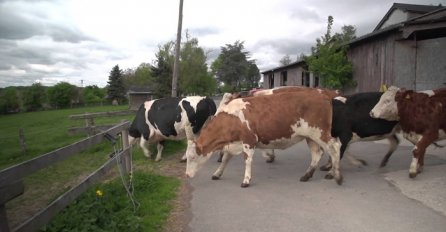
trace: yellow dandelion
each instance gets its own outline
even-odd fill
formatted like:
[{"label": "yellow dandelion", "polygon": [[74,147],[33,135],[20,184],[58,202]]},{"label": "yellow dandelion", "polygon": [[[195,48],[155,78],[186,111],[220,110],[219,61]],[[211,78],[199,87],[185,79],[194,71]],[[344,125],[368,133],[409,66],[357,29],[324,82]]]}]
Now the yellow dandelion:
[{"label": "yellow dandelion", "polygon": [[96,194],[98,197],[102,197],[103,196],[103,192],[101,190],[97,190],[96,193]]}]

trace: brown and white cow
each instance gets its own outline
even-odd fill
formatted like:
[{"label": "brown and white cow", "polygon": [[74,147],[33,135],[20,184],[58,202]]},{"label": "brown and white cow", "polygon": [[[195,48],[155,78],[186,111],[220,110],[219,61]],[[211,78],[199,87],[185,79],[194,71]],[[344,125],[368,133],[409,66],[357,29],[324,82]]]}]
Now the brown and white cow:
[{"label": "brown and white cow", "polygon": [[441,140],[446,138],[446,88],[417,92],[410,90],[400,89],[396,87],[392,86],[381,97],[379,101],[371,111],[370,114],[372,117],[390,120],[399,120],[400,125],[403,132],[403,136],[415,145],[413,149],[413,158],[410,166],[409,175],[412,178],[416,177],[417,173],[421,172],[423,168],[425,151],[428,146],[436,141]]},{"label": "brown and white cow", "polygon": [[319,148],[327,152],[333,160],[333,166],[326,178],[334,177],[338,184],[342,184],[342,176],[339,169],[339,157],[340,141],[331,136],[331,126],[332,114],[331,99],[325,95],[317,92],[303,92],[290,92],[259,96],[234,99],[218,109],[216,115],[202,130],[196,141],[188,141],[186,176],[193,177],[199,168],[206,162],[215,150],[222,150],[231,154],[225,156],[220,168],[213,174],[213,179],[218,179],[222,175],[224,167],[228,159],[234,155],[243,153],[245,158],[245,174],[241,187],[248,187],[251,179],[251,163],[255,148],[266,149],[285,149],[306,138],[312,152],[312,160],[310,166],[301,180],[306,181],[311,177],[318,164],[323,152]]}]

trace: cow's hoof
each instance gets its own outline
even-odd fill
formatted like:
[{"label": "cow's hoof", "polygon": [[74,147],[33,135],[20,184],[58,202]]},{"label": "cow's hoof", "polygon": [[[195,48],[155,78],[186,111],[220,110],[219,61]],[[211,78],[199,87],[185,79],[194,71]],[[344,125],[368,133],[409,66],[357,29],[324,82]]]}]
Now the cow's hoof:
[{"label": "cow's hoof", "polygon": [[301,177],[300,180],[302,182],[306,182],[311,178],[309,176],[305,175]]},{"label": "cow's hoof", "polygon": [[212,178],[212,180],[218,180],[221,178],[219,176],[213,175]]},{"label": "cow's hoof", "polygon": [[326,174],[324,178],[327,179],[333,179],[334,177],[331,173],[327,173],[329,174]]},{"label": "cow's hoof", "polygon": [[342,176],[338,176],[340,177],[336,178],[336,182],[338,185],[342,185],[343,181],[343,177]]},{"label": "cow's hoof", "polygon": [[248,183],[242,183],[241,186],[243,188],[249,187],[250,184]]},{"label": "cow's hoof", "polygon": [[413,179],[414,178],[417,176],[417,173],[409,173],[409,177]]},{"label": "cow's hoof", "polygon": [[155,162],[159,162],[163,159],[155,159]]},{"label": "cow's hoof", "polygon": [[187,159],[182,159],[181,158],[180,163],[186,163],[187,161]]},{"label": "cow's hoof", "polygon": [[381,168],[385,167],[387,164],[387,162],[381,162],[380,167]]},{"label": "cow's hoof", "polygon": [[331,168],[331,166],[323,165],[325,166],[321,166],[320,169],[322,171],[329,171]]}]

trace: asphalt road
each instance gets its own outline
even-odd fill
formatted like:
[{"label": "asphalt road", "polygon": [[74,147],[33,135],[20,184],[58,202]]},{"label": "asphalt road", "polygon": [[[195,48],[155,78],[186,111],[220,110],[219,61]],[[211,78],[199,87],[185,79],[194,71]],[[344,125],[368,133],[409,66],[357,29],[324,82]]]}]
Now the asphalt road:
[{"label": "asphalt road", "polygon": [[[344,185],[338,186],[334,180],[324,180],[325,173],[318,170],[309,182],[299,182],[299,178],[303,175],[310,161],[310,156],[306,143],[302,142],[286,150],[276,152],[276,160],[273,164],[266,163],[260,153],[256,152],[253,163],[251,186],[247,188],[240,188],[244,171],[244,162],[241,156],[233,157],[220,180],[211,180],[211,176],[218,166],[216,154],[211,158],[189,183],[191,187],[190,214],[191,219],[186,230],[196,232],[224,232],[239,231],[267,232],[298,231],[339,232],[384,231],[388,232],[399,231],[403,232],[418,231],[446,231],[446,149],[429,149],[425,159],[425,171],[414,179],[409,179],[408,170],[411,159],[411,146],[400,146],[390,159],[387,167],[379,169],[379,163],[387,150],[388,144],[369,142],[354,143],[348,151],[370,164],[361,168],[353,167],[346,159],[341,161],[341,170],[344,177]],[[326,155],[320,163],[326,163]]]}]

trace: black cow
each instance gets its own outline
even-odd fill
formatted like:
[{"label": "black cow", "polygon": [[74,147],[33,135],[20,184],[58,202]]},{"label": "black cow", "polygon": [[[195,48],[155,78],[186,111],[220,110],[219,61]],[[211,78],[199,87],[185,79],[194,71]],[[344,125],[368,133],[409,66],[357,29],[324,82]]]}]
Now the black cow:
[{"label": "black cow", "polygon": [[[377,92],[369,92],[367,93],[360,93],[343,97],[337,97],[332,100],[333,112],[332,135],[334,137],[338,137],[341,142],[340,156],[342,157],[349,144],[360,141],[373,141],[387,138],[389,140],[390,144],[389,150],[381,162],[380,167],[386,166],[388,160],[398,145],[399,141],[395,134],[397,127],[398,121],[389,121],[381,119],[372,118],[369,114],[371,110],[378,102],[383,93]],[[331,166],[329,163],[321,167],[321,170],[328,170]],[[364,165],[366,163],[362,161]]]},{"label": "black cow", "polygon": [[[216,110],[216,106],[213,100],[207,97],[195,96],[182,98],[165,98],[147,101],[141,105],[129,129],[129,138],[130,144],[136,143],[137,139],[140,139],[140,145],[146,157],[150,158],[150,152],[148,148],[148,143],[157,143],[157,152],[156,161],[161,160],[161,155],[163,148],[164,140],[181,140],[185,138],[189,140],[193,139],[199,132],[203,125],[209,117],[215,114]],[[181,161],[186,161],[185,154]]]}]

